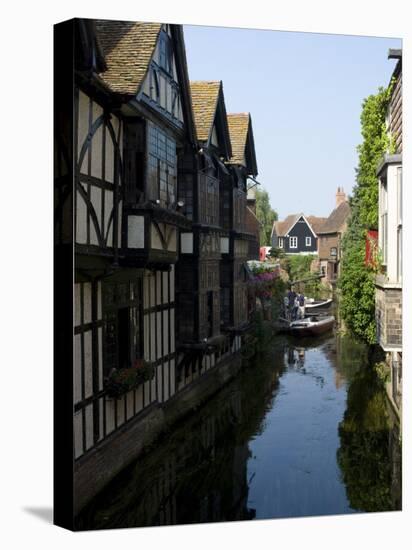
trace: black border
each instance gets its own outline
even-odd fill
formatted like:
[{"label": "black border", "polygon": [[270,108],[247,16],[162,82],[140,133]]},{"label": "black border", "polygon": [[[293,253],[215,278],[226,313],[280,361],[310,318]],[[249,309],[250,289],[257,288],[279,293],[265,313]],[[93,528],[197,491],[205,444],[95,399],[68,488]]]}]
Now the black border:
[{"label": "black border", "polygon": [[[53,523],[74,531],[74,501],[73,482],[74,460],[73,419],[73,271],[74,266],[73,255],[73,154],[74,90],[74,19],[54,25],[54,146],[55,150],[54,173],[54,198],[58,199],[61,194],[59,190],[63,184],[68,192],[68,200],[71,205],[71,215],[63,218],[61,208],[56,208],[54,216],[54,226],[65,223],[64,231],[55,232],[54,241],[54,406],[54,504]],[[56,157],[61,151],[63,142],[68,161],[68,173],[59,178]],[[60,239],[62,234],[66,235],[64,242]]]}]

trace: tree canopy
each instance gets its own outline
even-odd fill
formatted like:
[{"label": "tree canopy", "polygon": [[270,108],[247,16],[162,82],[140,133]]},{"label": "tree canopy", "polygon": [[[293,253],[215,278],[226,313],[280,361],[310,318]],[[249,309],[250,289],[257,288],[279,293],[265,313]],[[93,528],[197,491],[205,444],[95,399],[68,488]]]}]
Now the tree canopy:
[{"label": "tree canopy", "polygon": [[274,221],[278,219],[277,213],[271,206],[268,192],[264,189],[256,189],[256,215],[262,226],[260,234],[260,246],[271,246],[271,233]]}]

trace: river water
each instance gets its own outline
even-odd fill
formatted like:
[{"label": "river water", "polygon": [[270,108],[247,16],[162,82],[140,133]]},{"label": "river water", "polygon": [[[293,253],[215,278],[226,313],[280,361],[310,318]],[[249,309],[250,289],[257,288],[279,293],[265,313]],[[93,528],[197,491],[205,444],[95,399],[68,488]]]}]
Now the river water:
[{"label": "river water", "polygon": [[188,418],[181,422],[119,476],[89,504],[77,519],[77,529],[92,529],[309,516],[395,510],[401,508],[401,459],[398,426],[388,406],[384,392],[368,362],[366,347],[348,337],[331,334],[323,338],[299,340],[284,336],[274,336],[264,353],[245,363],[240,375]]}]

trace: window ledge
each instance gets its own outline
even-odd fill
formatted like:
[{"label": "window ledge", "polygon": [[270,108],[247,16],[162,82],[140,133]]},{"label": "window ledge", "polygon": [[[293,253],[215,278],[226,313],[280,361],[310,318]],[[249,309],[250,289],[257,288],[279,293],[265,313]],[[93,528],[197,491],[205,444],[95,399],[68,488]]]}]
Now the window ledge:
[{"label": "window ledge", "polygon": [[393,282],[389,281],[385,275],[380,274],[376,276],[375,281],[375,286],[385,289],[402,289],[402,282]]}]

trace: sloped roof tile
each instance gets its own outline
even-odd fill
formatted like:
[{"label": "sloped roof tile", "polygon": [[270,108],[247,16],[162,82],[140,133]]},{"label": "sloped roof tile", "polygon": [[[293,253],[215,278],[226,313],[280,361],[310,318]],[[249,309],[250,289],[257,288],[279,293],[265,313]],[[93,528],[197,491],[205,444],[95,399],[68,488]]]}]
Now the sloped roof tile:
[{"label": "sloped roof tile", "polygon": [[296,223],[300,215],[301,214],[293,214],[286,217],[285,220],[281,221],[276,221],[274,222],[274,226],[276,233],[276,235],[281,237],[286,235],[286,233],[294,223]]},{"label": "sloped roof tile", "polygon": [[[283,221],[278,221],[274,222],[274,227],[277,236],[285,236],[290,229],[291,229],[301,216],[305,215],[302,213],[288,215]],[[322,217],[310,216],[305,216],[306,220],[310,225],[316,236],[320,231],[327,218]]]},{"label": "sloped roof tile", "polygon": [[338,207],[334,209],[321,228],[319,232],[320,234],[333,233],[339,232],[344,224],[350,213],[350,207],[348,202],[344,200]]},{"label": "sloped roof tile", "polygon": [[190,85],[192,101],[197,136],[200,141],[207,141],[211,131],[216,111],[219,94],[221,87],[221,81],[191,81]]},{"label": "sloped roof tile", "polygon": [[229,113],[227,117],[232,148],[232,155],[230,162],[238,164],[245,164],[245,155],[250,119],[249,113]]},{"label": "sloped roof tile", "polygon": [[136,95],[147,73],[150,61],[154,53],[159,33],[162,25],[157,23],[101,20],[96,20],[95,24],[98,41],[106,62],[107,70],[99,75],[113,92],[129,95]]},{"label": "sloped roof tile", "polygon": [[317,234],[318,234],[322,228],[327,219],[326,217],[306,216],[306,218],[316,235]]}]

